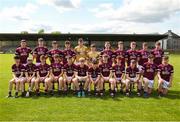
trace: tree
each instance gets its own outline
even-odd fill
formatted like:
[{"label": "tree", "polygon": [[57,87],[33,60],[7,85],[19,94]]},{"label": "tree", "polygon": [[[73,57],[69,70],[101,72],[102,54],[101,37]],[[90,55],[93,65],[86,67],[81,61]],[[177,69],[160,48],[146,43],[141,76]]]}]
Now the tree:
[{"label": "tree", "polygon": [[51,32],[51,34],[61,34],[61,32],[59,31],[55,31]]},{"label": "tree", "polygon": [[38,32],[38,34],[44,34],[45,30],[44,32],[44,29],[40,29]]},{"label": "tree", "polygon": [[19,33],[24,34],[28,34],[28,31],[22,31]]}]

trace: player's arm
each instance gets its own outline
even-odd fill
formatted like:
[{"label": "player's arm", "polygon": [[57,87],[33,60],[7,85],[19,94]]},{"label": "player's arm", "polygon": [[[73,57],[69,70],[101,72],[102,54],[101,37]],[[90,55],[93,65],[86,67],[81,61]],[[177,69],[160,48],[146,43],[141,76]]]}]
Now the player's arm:
[{"label": "player's arm", "polygon": [[62,70],[61,68],[61,75],[60,73],[59,77],[63,76],[64,72],[63,68]]},{"label": "player's arm", "polygon": [[172,85],[173,78],[174,74],[172,72],[171,74],[170,79],[169,83],[170,81],[169,87],[173,86]]},{"label": "player's arm", "polygon": [[160,71],[158,71],[157,74],[159,80],[162,80],[160,73]]},{"label": "player's arm", "polygon": [[40,78],[39,71],[37,71],[37,78]]}]

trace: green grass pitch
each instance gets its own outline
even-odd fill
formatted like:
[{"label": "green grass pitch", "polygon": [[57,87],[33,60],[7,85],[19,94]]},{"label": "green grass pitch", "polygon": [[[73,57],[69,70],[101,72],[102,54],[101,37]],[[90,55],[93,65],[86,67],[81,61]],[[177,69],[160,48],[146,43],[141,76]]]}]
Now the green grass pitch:
[{"label": "green grass pitch", "polygon": [[148,99],[140,98],[135,95],[130,98],[120,95],[113,99],[107,95],[106,97],[102,98],[89,97],[85,98],[78,98],[75,96],[70,95],[62,97],[52,96],[54,97],[44,97],[46,96],[27,98],[5,98],[8,92],[8,82],[11,77],[11,66],[13,62],[12,57],[14,55],[6,54],[0,54],[0,121],[4,120],[5,121],[14,121],[12,120],[21,121],[26,121],[35,120],[40,121],[47,120],[51,121],[55,120],[68,121],[87,121],[91,120],[100,121],[106,120],[107,121],[137,120],[135,121],[143,120],[141,121],[154,120],[167,121],[171,120],[176,121],[180,121],[180,55],[170,55],[170,62],[174,67],[175,69],[173,86],[170,90],[168,96],[163,98],[158,98],[155,90],[152,97]]}]

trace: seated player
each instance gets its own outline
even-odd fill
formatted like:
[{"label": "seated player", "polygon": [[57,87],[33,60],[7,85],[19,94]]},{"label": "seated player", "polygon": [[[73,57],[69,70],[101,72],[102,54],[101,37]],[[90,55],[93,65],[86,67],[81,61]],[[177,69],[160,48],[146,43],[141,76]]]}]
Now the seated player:
[{"label": "seated player", "polygon": [[174,70],[172,65],[167,62],[169,62],[169,58],[168,56],[164,56],[162,62],[162,64],[158,66],[158,92],[159,96],[162,96],[167,94],[168,92],[168,90],[172,85],[173,76]]},{"label": "seated player", "polygon": [[144,97],[149,97],[150,93],[151,94],[154,84],[154,79],[157,73],[157,66],[154,64],[153,59],[154,61],[154,57],[151,53],[148,57],[148,62],[146,62],[143,66],[142,71],[143,69],[143,75],[144,89]]},{"label": "seated player", "polygon": [[100,83],[100,96],[103,96],[105,94],[103,92],[105,88],[105,84],[104,86],[105,82],[109,82],[109,80],[111,77],[110,73],[111,74],[112,74],[111,71],[112,66],[111,68],[111,62],[108,62],[108,57],[110,57],[106,54],[104,54],[102,58],[102,63],[103,64],[99,65],[101,78]]},{"label": "seated player", "polygon": [[124,76],[125,70],[124,64],[122,64],[123,59],[119,56],[116,58],[116,62],[117,62],[112,68],[113,76],[114,77],[110,79],[111,85],[111,96],[114,97],[115,93],[115,89],[118,88],[118,84],[121,84],[121,86],[120,91],[123,92],[123,89],[122,84],[123,86],[122,81],[122,80]]},{"label": "seated player", "polygon": [[97,60],[93,59],[95,60],[92,60],[92,67],[90,67],[88,71],[89,75],[89,77],[90,85],[92,83],[94,86],[94,90],[96,97],[98,95],[99,89],[100,75],[100,69],[99,69]]},{"label": "seated player", "polygon": [[135,60],[131,60],[130,66],[128,68],[127,66],[126,73],[126,79],[124,83],[126,84],[126,96],[129,96],[130,94],[129,89],[130,91],[130,85],[137,83],[138,90],[137,91],[137,95],[140,96],[141,94],[141,85],[142,85],[139,81],[139,70],[136,66],[136,61]]},{"label": "seated player", "polygon": [[36,72],[37,68],[35,64],[33,64],[33,59],[29,57],[27,60],[26,71],[26,76],[27,82],[29,85],[29,87],[27,93],[26,92],[26,97],[29,97],[31,94],[35,85],[36,76]]},{"label": "seated player", "polygon": [[[88,67],[89,66],[85,65],[85,60],[84,58],[80,58],[79,61],[80,64],[76,66],[75,77],[73,80],[74,86],[75,84],[76,89],[78,92],[78,97],[82,96],[83,97],[85,96],[85,92],[83,91],[87,90],[89,84],[88,73]],[[84,83],[84,88],[80,89],[82,90],[80,91],[79,83]]]},{"label": "seated player", "polygon": [[49,84],[50,84],[49,88],[51,96],[52,94],[53,96],[53,88],[52,88],[54,83],[59,83],[58,87],[58,91],[59,95],[61,94],[64,82],[63,84],[63,68],[62,68],[63,66],[60,62],[60,56],[59,54],[55,54],[53,57],[53,62],[55,62],[51,64],[51,69],[50,80],[51,80]]},{"label": "seated player", "polygon": [[50,67],[46,62],[46,58],[43,54],[42,56],[41,54],[40,59],[41,62],[39,66],[37,66],[37,78],[35,82],[36,94],[38,97],[40,94],[40,90],[39,92],[40,87],[40,83],[44,83],[45,85],[45,95],[47,94],[48,90],[48,89],[51,85],[51,79],[49,78],[50,72]]},{"label": "seated player", "polygon": [[9,81],[9,95],[6,97],[12,97],[12,94],[13,84],[15,84],[15,98],[19,97],[18,96],[19,89],[23,90],[22,91],[22,97],[25,93],[24,94],[24,89],[22,89],[21,84],[26,81],[26,78],[24,76],[25,71],[25,67],[20,63],[20,58],[19,56],[15,56],[14,58],[15,64],[12,65],[13,78]]},{"label": "seated player", "polygon": [[63,68],[64,70],[64,88],[65,92],[69,89],[71,89],[71,85],[72,81],[75,77],[75,72],[74,74],[76,67],[77,66],[73,63],[72,59],[73,61],[73,57],[69,56],[67,58],[67,62]]}]

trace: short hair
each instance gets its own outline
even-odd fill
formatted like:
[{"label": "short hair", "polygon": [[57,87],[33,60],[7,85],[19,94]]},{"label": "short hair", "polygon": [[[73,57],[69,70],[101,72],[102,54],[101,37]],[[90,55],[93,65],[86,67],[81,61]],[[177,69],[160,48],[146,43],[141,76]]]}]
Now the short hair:
[{"label": "short hair", "polygon": [[154,44],[160,46],[162,44],[158,41]]},{"label": "short hair", "polygon": [[38,42],[41,42],[45,40],[42,38],[38,38]]},{"label": "short hair", "polygon": [[145,42],[143,42],[142,44],[143,46],[147,46],[149,45]]},{"label": "short hair", "polygon": [[130,44],[136,45],[136,42],[134,41],[133,40]]},{"label": "short hair", "polygon": [[78,41],[79,42],[83,42],[83,38],[79,38]]},{"label": "short hair", "polygon": [[154,57],[153,53],[152,55],[151,53],[148,57],[149,59],[153,59]]},{"label": "short hair", "polygon": [[97,46],[93,43],[92,45],[91,43],[91,47],[95,47]]},{"label": "short hair", "polygon": [[163,60],[168,60],[169,58],[169,56],[165,55],[167,56],[163,56]]},{"label": "short hair", "polygon": [[85,58],[82,57],[78,60],[81,61],[85,61]]},{"label": "short hair", "polygon": [[53,40],[55,41],[52,41],[52,44],[57,44],[57,41]]},{"label": "short hair", "polygon": [[14,58],[16,60],[20,59],[20,56],[19,55],[15,55]]},{"label": "short hair", "polygon": [[59,58],[60,57],[59,54],[54,54],[53,58],[54,57],[55,58]]},{"label": "short hair", "polygon": [[119,46],[119,44],[123,44],[123,41],[119,41],[118,44]]},{"label": "short hair", "polygon": [[136,60],[131,60],[131,63],[135,64],[136,62]]},{"label": "short hair", "polygon": [[67,40],[66,39],[65,44],[70,44],[70,42],[71,41]]},{"label": "short hair", "polygon": [[41,55],[40,57],[40,61],[41,60],[45,59],[45,55]]},{"label": "short hair", "polygon": [[21,42],[26,42],[26,40],[24,39],[22,39]]}]

